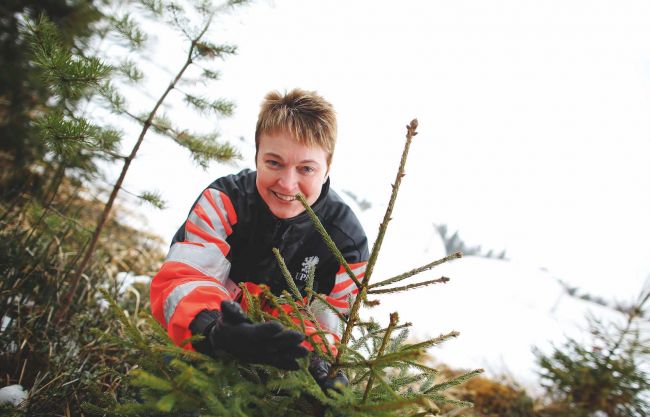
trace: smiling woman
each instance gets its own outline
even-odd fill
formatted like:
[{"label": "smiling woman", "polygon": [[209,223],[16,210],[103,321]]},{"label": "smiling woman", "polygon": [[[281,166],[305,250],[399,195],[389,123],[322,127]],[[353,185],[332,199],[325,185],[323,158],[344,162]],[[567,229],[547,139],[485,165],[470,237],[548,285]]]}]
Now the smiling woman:
[{"label": "smiling woman", "polygon": [[[349,313],[351,298],[360,291],[322,239],[296,195],[302,192],[359,280],[364,276],[368,253],[366,235],[352,211],[329,186],[329,168],[336,139],[336,118],[332,106],[316,93],[295,89],[283,95],[276,92],[269,93],[263,101],[256,132],[256,158],[257,172],[248,170],[217,179],[197,199],[186,221],[176,234],[165,262],[151,283],[151,303],[154,316],[166,328],[171,339],[178,345],[192,335],[203,335],[206,339],[183,347],[216,356],[224,350],[244,362],[265,364],[288,370],[298,369],[297,360],[318,346],[335,355],[341,336],[341,318],[326,308],[315,314],[313,322],[305,322],[302,333],[284,328],[279,322],[251,323],[242,310],[248,309],[247,298],[242,296],[242,285],[253,296],[260,295],[265,284],[276,296],[289,288],[272,250],[277,249],[283,257],[298,290],[306,297],[307,276],[314,271],[313,290],[321,294],[342,316]],[[313,354],[310,359],[310,372],[323,388],[335,382],[348,384],[342,372],[329,376],[329,365],[323,357]],[[270,307],[268,313],[277,317],[278,311]],[[316,332],[321,327],[325,333]]]}]

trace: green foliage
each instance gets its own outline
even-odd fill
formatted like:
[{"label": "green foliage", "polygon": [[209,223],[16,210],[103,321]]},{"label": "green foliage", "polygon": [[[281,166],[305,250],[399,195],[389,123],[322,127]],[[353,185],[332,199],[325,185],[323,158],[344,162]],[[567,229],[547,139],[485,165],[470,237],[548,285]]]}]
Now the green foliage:
[{"label": "green foliage", "polygon": [[110,333],[114,326],[107,322],[104,311],[93,296],[96,285],[104,285],[117,297],[118,273],[126,269],[141,274],[150,271],[163,256],[158,250],[159,241],[113,221],[109,225],[108,241],[103,240],[97,255],[97,263],[90,269],[80,295],[63,316],[60,298],[69,284],[66,278],[78,252],[86,242],[97,211],[101,205],[83,199],[72,181],[63,178],[54,198],[48,198],[49,205],[44,205],[34,198],[18,211],[4,205],[0,206],[0,292],[1,296],[0,313],[7,327],[0,334],[0,377],[10,383],[20,383],[30,392],[29,402],[21,409],[12,410],[16,415],[49,416],[54,412],[63,414],[67,406],[74,410],[79,406],[75,400],[102,403],[98,396],[100,391],[115,392],[124,371],[123,354],[119,344],[98,345],[96,337],[89,329],[100,326]]},{"label": "green foliage", "polygon": [[212,113],[219,115],[229,116],[233,114],[234,108],[233,103],[223,100],[210,100],[203,97],[186,94],[185,97],[185,101],[192,106],[198,111],[205,114]]},{"label": "green foliage", "polygon": [[[470,403],[453,399],[440,393],[448,388],[439,383],[432,389],[416,382],[435,378],[437,371],[423,366],[419,368],[410,366],[410,361],[423,355],[422,351],[412,351],[412,344],[404,343],[403,331],[392,342],[392,351],[382,356],[376,348],[365,355],[347,348],[343,357],[343,365],[353,384],[340,394],[331,391],[326,396],[308,372],[306,359],[301,360],[301,370],[293,372],[281,371],[269,366],[240,363],[225,353],[216,359],[178,348],[168,339],[155,321],[145,313],[140,320],[127,316],[116,302],[110,301],[112,315],[121,323],[119,335],[104,334],[101,343],[121,342],[123,347],[129,351],[131,361],[138,364],[138,368],[131,371],[129,379],[131,390],[137,392],[137,400],[117,403],[106,409],[85,408],[87,412],[99,415],[174,415],[229,416],[304,416],[308,415],[371,416],[417,415],[425,410],[437,410],[436,403],[468,407]],[[261,303],[290,304],[296,302],[264,291],[262,298],[248,297],[255,307],[250,310],[261,311]],[[366,341],[373,339],[378,348],[388,329],[375,329],[370,337],[365,331],[366,327],[362,326],[360,331]],[[368,404],[361,401],[368,383],[370,366],[378,384],[371,389]],[[285,326],[299,329],[299,324],[290,318],[303,314],[299,310],[278,318]],[[466,380],[476,371],[450,379],[443,384],[451,386]],[[361,345],[355,336],[353,345]],[[103,295],[110,300],[110,295],[105,291]]]},{"label": "green foliage", "polygon": [[[46,2],[1,2],[0,48],[0,144],[0,316],[3,320],[3,330],[0,334],[0,376],[7,384],[20,383],[29,391],[29,400],[21,408],[9,409],[12,416],[82,415],[81,403],[97,410],[119,406],[119,402],[134,400],[137,393],[126,388],[125,377],[142,359],[128,361],[129,350],[122,339],[111,339],[106,336],[115,332],[119,323],[109,320],[96,292],[104,287],[122,309],[136,312],[130,319],[137,326],[148,326],[150,337],[162,344],[165,331],[140,319],[137,312],[148,309],[140,290],[130,286],[124,294],[119,291],[124,276],[151,275],[162,259],[161,242],[145,232],[128,227],[117,220],[128,213],[123,207],[111,216],[114,200],[101,201],[103,195],[117,196],[121,183],[111,184],[109,189],[87,185],[103,177],[97,162],[124,162],[124,175],[138,148],[122,156],[123,132],[106,123],[110,112],[140,124],[142,141],[168,95],[192,60],[188,61],[173,81],[160,87],[160,96],[143,118],[133,117],[128,100],[143,75],[138,66],[149,46],[144,26],[147,16],[155,16],[156,21],[166,21],[172,7],[169,1],[141,1],[148,13],[113,14],[109,8],[122,2],[73,2],[54,0]],[[218,142],[216,133],[204,133],[182,138],[185,146],[204,167],[212,160],[226,161],[237,154],[232,147]],[[200,9],[174,10],[177,19],[169,19],[172,25],[185,12],[196,18],[197,38],[187,42],[187,54],[181,54],[179,60],[200,56],[196,42],[211,42],[203,38],[216,9],[208,2],[200,2]],[[225,100],[206,97],[214,113],[230,113],[233,107]],[[164,203],[160,194],[144,190],[140,198],[162,208]],[[221,57],[235,51],[232,46],[207,43]],[[161,402],[160,407],[176,407],[188,399],[171,396]],[[174,361],[175,371],[187,381],[193,373]],[[137,340],[139,332],[129,331],[127,339]],[[102,329],[102,344],[92,329]],[[187,359],[187,351],[170,350]],[[138,403],[131,410],[145,410]]]},{"label": "green foliage", "polygon": [[22,190],[32,186],[35,179],[30,173],[29,167],[34,163],[41,161],[46,151],[32,124],[33,119],[43,111],[57,105],[51,101],[52,91],[44,84],[41,72],[33,64],[33,57],[24,28],[24,18],[37,19],[42,12],[62,31],[57,43],[66,48],[70,48],[77,44],[85,43],[89,36],[93,33],[91,29],[101,16],[95,4],[91,2],[71,2],[64,0],[52,0],[45,2],[37,0],[0,1],[0,69],[0,139],[0,152],[5,152],[10,157],[3,163],[14,175],[1,176],[0,189],[4,194],[11,193],[14,197]]},{"label": "green foliage", "polygon": [[156,191],[147,191],[142,193],[139,197],[142,200],[161,210],[166,208],[166,202],[162,198],[161,194]]},{"label": "green foliage", "polygon": [[126,13],[119,17],[109,16],[109,20],[114,29],[114,32],[118,38],[125,42],[127,47],[138,50],[143,47],[147,40],[147,35],[139,28],[139,24],[137,22],[130,14]]},{"label": "green foliage", "polygon": [[650,412],[650,376],[646,365],[650,356],[650,339],[647,332],[649,320],[647,305],[650,294],[650,290],[645,290],[633,306],[619,309],[626,316],[623,324],[605,323],[592,317],[589,321],[590,342],[585,344],[573,339],[567,340],[562,346],[554,348],[553,352],[548,356],[538,351],[536,355],[540,367],[544,387],[552,399],[552,403],[545,409],[544,415],[551,416],[587,417],[599,413],[612,417],[636,417],[647,416]]},{"label": "green foliage", "polygon": [[[130,372],[130,384],[138,393],[139,401],[125,401],[105,411],[110,415],[135,415],[143,414],[221,416],[371,416],[416,416],[438,414],[440,406],[469,407],[471,403],[451,397],[446,392],[483,372],[479,369],[439,380],[437,371],[421,363],[426,357],[426,349],[458,335],[456,331],[417,343],[407,341],[409,323],[400,324],[397,313],[391,313],[389,326],[383,327],[374,321],[360,322],[356,313],[369,284],[365,277],[360,284],[360,295],[356,299],[349,317],[338,316],[344,321],[343,337],[336,356],[327,344],[322,345],[316,336],[325,339],[324,333],[315,317],[317,309],[327,308],[336,311],[326,298],[312,291],[314,270],[309,271],[307,297],[303,296],[290,275],[280,252],[274,248],[274,253],[290,289],[277,297],[265,286],[260,295],[253,296],[241,285],[251,319],[255,321],[275,320],[290,328],[304,333],[307,321],[315,325],[318,331],[306,337],[317,353],[333,363],[333,371],[344,369],[351,382],[350,387],[342,387],[340,392],[329,391],[324,393],[308,371],[308,358],[302,359],[300,371],[289,372],[262,365],[240,363],[225,353],[213,358],[179,348],[147,326],[140,326],[126,315],[106,292],[113,314],[121,322],[123,344],[131,353],[139,368]],[[329,242],[334,255],[338,253],[329,236],[303,198],[299,196],[325,241]],[[265,312],[261,305],[270,306],[278,313],[276,317]],[[440,260],[428,265],[426,269],[445,261]],[[347,270],[350,266],[340,257]],[[410,136],[416,136],[413,127]],[[149,317],[145,322],[153,323]],[[404,164],[403,157],[400,172]]]},{"label": "green foliage", "polygon": [[90,86],[97,85],[104,78],[110,75],[112,68],[104,63],[97,57],[92,56],[88,57],[74,54],[72,50],[63,43],[61,34],[58,29],[49,19],[42,15],[38,21],[34,23],[26,21],[26,37],[31,47],[34,63],[40,70],[40,75],[45,82],[61,100],[79,99]]}]

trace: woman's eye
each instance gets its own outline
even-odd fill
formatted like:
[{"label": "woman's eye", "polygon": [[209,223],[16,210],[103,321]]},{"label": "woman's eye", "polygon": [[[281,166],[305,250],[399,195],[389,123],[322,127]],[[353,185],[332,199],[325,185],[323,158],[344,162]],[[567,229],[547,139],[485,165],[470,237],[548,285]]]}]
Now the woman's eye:
[{"label": "woman's eye", "polygon": [[278,167],[280,166],[279,162],[278,162],[274,160],[267,160],[266,163],[269,167]]},{"label": "woman's eye", "polygon": [[305,174],[309,174],[314,172],[315,170],[315,168],[308,166],[302,166],[304,167],[300,167],[300,171]]}]

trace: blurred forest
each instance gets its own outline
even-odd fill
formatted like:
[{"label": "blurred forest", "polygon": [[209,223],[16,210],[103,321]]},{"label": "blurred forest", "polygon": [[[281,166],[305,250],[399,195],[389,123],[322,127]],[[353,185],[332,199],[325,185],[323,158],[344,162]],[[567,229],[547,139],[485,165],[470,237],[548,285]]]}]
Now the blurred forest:
[{"label": "blurred forest", "polygon": [[[148,317],[149,305],[147,283],[132,282],[133,277],[152,277],[163,260],[165,248],[161,238],[133,228],[128,221],[142,202],[162,207],[164,196],[145,190],[133,195],[123,192],[122,182],[142,140],[171,140],[187,150],[196,163],[206,167],[210,161],[227,161],[237,157],[237,151],[213,133],[195,133],[165,115],[166,101],[172,91],[193,110],[226,117],[235,108],[230,101],[176,88],[176,82],[189,76],[184,70],[191,65],[198,66],[200,75],[192,75],[196,91],[208,91],[203,85],[218,82],[217,62],[236,52],[236,46],[214,43],[205,37],[212,15],[220,10],[200,1],[185,9],[176,3],[156,0],[126,1],[11,0],[0,3],[0,352],[0,413],[15,416],[145,415],[176,415],[173,402],[150,401],[146,389],[163,385],[137,373],[144,367],[146,339],[166,346],[162,336]],[[450,388],[449,397],[458,401],[438,404],[440,415],[491,416],[643,417],[650,414],[648,289],[633,304],[609,306],[620,313],[620,323],[589,320],[589,342],[568,340],[548,355],[537,353],[544,396],[534,396],[512,380],[477,377]],[[141,22],[147,19],[173,28],[189,47],[184,56],[173,57],[181,70],[160,89],[147,114],[132,113],[127,97],[143,77],[137,66],[148,41]],[[465,245],[457,232],[450,236],[445,226],[437,226],[450,255],[458,250],[505,260],[505,251],[498,254]],[[467,374],[424,357],[421,365],[435,367],[442,382]],[[148,352],[159,369],[169,366],[167,356],[181,353],[161,350]],[[138,127],[138,138],[125,137],[121,129],[105,121],[115,120]],[[111,165],[122,173],[115,181],[100,168]],[[3,401],[2,391],[20,384],[16,395]],[[417,386],[421,382],[402,377],[405,385]],[[474,403],[474,408],[456,408],[465,401]],[[227,2],[229,8],[240,7],[244,1]],[[118,45],[107,55],[105,43]],[[138,407],[151,402],[155,407]],[[112,310],[107,299],[114,300]]]}]

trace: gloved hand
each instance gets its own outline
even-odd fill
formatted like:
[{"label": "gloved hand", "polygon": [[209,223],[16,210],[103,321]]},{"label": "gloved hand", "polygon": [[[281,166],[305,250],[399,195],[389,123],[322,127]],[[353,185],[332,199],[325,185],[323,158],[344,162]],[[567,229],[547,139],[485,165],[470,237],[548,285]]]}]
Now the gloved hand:
[{"label": "gloved hand", "polygon": [[328,389],[332,389],[340,393],[342,392],[342,388],[349,386],[349,380],[342,370],[338,370],[335,376],[330,379],[329,374],[332,365],[323,358],[313,354],[310,360],[309,371],[324,392],[326,393]]},{"label": "gloved hand", "polygon": [[262,323],[253,323],[245,314],[238,303],[231,301],[224,301],[221,305],[221,312],[216,312],[216,318],[203,332],[212,351],[222,350],[245,362],[253,363],[266,364],[285,370],[298,370],[299,366],[296,360],[307,355],[309,350],[299,344],[306,338],[302,333],[292,330],[287,330],[281,323],[274,321],[270,321]]}]

